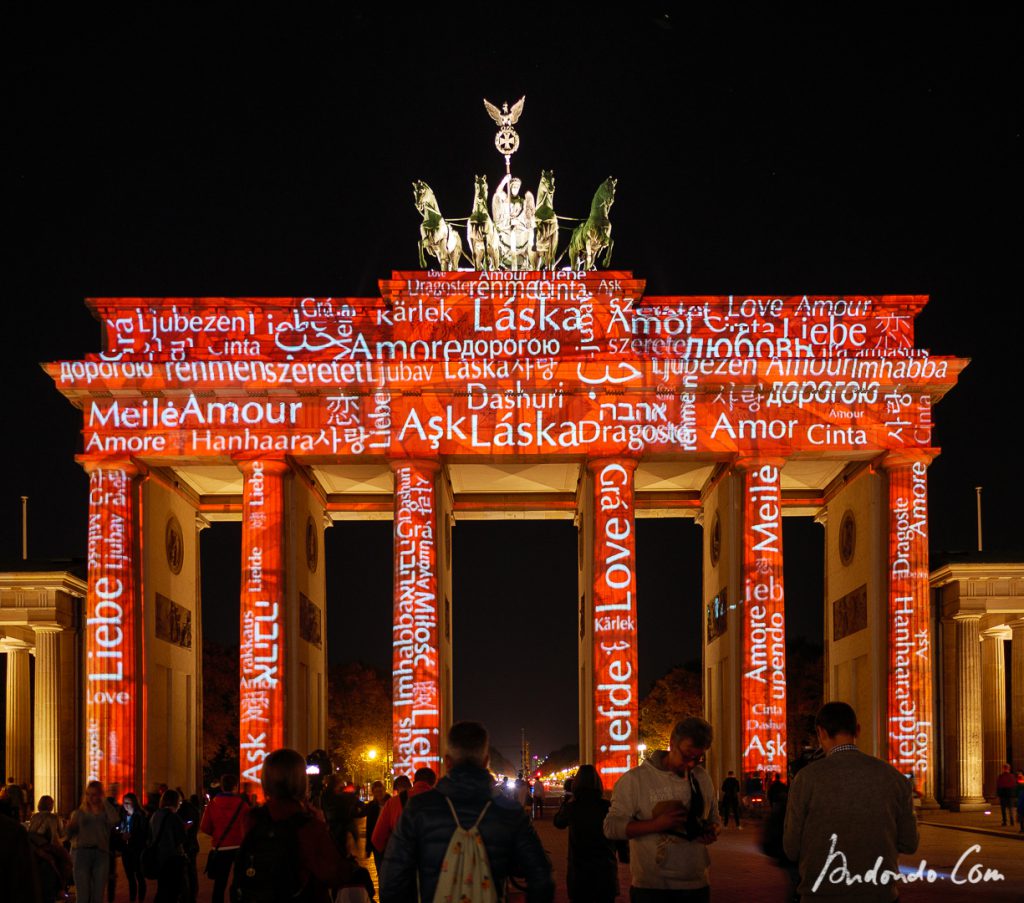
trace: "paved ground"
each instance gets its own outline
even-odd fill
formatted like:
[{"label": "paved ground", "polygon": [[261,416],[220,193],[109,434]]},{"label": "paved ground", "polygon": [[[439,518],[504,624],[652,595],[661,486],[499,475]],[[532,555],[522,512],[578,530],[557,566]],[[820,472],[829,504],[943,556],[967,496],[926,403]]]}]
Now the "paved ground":
[{"label": "paved ground", "polygon": [[[997,809],[994,819],[981,813],[923,813],[921,825],[921,845],[916,855],[900,857],[904,872],[915,872],[922,861],[937,873],[935,883],[911,883],[900,890],[902,903],[1024,903],[1024,836],[1017,828],[1002,830]],[[718,903],[786,903],[792,898],[787,875],[759,852],[760,825],[747,821],[742,831],[730,826],[712,848],[712,899]],[[557,884],[556,903],[567,903],[565,887],[567,833],[553,828],[549,818],[535,823],[541,839],[552,860]],[[1005,880],[954,884],[954,870],[961,859],[955,877],[969,882],[972,866],[980,865],[979,877],[984,875],[984,869],[997,869]],[[628,900],[629,866],[620,866],[620,884],[624,900]],[[200,875],[200,903],[208,903],[213,885]],[[116,903],[127,903],[127,885],[121,872],[118,882]],[[200,866],[205,860],[210,838],[203,837]],[[372,860],[363,863],[373,872]]]}]

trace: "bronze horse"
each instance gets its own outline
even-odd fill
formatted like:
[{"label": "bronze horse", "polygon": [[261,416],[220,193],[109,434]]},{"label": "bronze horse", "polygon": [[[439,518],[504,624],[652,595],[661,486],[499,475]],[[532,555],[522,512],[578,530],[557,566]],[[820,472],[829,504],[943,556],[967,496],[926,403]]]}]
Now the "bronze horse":
[{"label": "bronze horse", "polygon": [[413,182],[415,207],[423,216],[420,228],[421,238],[418,245],[420,266],[426,267],[425,252],[436,258],[441,271],[457,270],[463,252],[461,239],[458,233],[443,218],[432,190],[424,181],[418,180]]},{"label": "bronze horse", "polygon": [[608,218],[608,213],[614,201],[615,190],[617,180],[609,176],[599,187],[594,196],[589,217],[572,232],[569,248],[569,256],[570,266],[577,270],[592,270],[596,268],[597,256],[605,249],[604,267],[610,266],[613,243],[611,239],[611,224]]}]

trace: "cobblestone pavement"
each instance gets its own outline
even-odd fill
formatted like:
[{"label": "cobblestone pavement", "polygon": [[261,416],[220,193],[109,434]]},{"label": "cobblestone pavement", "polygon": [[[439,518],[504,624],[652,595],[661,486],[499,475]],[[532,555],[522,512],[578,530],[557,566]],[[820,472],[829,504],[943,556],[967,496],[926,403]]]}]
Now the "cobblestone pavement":
[{"label": "cobblestone pavement", "polygon": [[[922,861],[937,874],[934,883],[916,882],[900,888],[900,898],[903,903],[1024,903],[1024,845],[1019,840],[1022,834],[999,830],[997,810],[994,825],[981,813],[926,813],[922,819],[920,849],[912,856],[900,857],[904,872],[915,872]],[[748,820],[741,831],[731,826],[711,848],[712,900],[718,903],[786,903],[793,898],[788,876],[759,851],[760,824]],[[554,829],[549,818],[535,822],[540,837],[552,860],[557,886],[556,903],[568,902],[565,884],[568,833]],[[973,875],[984,878],[984,869],[996,869],[1005,877],[1002,881],[986,880],[970,883],[972,867],[978,865]],[[199,903],[209,902],[213,884],[200,874]],[[128,903],[126,882],[119,866],[116,903]],[[629,867],[620,864],[621,900],[628,900]],[[200,873],[210,842],[204,835],[199,859]],[[508,903],[518,903],[525,897],[512,893]],[[371,859],[361,861],[377,878]],[[957,886],[954,877],[967,882]],[[151,889],[147,899],[153,898],[155,887]]]}]

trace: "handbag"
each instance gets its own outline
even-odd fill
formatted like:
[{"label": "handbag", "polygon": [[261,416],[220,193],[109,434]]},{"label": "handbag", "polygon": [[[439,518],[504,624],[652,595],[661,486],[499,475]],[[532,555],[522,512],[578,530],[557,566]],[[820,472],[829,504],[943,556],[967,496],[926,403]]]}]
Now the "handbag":
[{"label": "handbag", "polygon": [[219,858],[219,848],[224,841],[226,837],[238,816],[245,801],[244,798],[239,800],[238,805],[227,825],[222,832],[219,839],[215,842],[208,855],[204,870],[204,874],[209,877],[215,878],[215,866]]}]

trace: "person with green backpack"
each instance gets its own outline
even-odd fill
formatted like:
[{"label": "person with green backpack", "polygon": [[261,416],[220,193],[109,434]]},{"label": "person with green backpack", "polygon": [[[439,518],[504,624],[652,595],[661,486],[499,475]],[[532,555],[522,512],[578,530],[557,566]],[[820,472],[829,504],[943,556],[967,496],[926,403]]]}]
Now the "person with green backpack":
[{"label": "person with green backpack", "polygon": [[489,738],[485,727],[477,722],[458,722],[449,730],[446,774],[433,789],[410,798],[389,841],[383,859],[380,886],[380,903],[414,903],[418,900],[440,903],[494,903],[504,897],[504,884],[510,875],[525,878],[527,903],[551,903],[555,888],[551,865],[524,807],[497,792],[489,770]]}]

